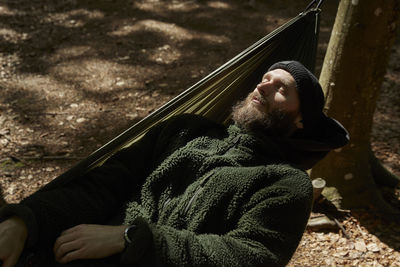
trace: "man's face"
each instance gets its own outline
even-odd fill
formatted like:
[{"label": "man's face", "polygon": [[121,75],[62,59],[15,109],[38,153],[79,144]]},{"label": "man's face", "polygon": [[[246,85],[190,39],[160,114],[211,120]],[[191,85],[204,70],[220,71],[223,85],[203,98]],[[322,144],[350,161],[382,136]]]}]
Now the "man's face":
[{"label": "man's face", "polygon": [[233,118],[238,124],[243,126],[249,130],[263,131],[271,135],[290,135],[297,128],[294,122],[301,120],[300,109],[300,103],[295,80],[287,71],[280,69],[276,69],[266,73],[263,77],[262,80],[256,87],[253,92],[249,94],[247,98],[234,107],[233,114]]}]

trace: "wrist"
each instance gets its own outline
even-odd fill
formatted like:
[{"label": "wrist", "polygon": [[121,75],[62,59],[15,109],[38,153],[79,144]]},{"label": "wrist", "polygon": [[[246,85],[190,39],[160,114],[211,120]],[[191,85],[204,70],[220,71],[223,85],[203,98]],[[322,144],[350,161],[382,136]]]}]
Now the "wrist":
[{"label": "wrist", "polygon": [[126,227],[125,225],[120,225],[122,226],[112,226],[115,227],[114,243],[115,245],[115,252],[120,253],[124,251],[125,247],[124,231]]},{"label": "wrist", "polygon": [[[128,232],[128,236],[132,242],[131,244],[126,247],[124,252],[121,257],[121,263],[128,265],[134,265],[137,263],[142,262],[143,257],[148,257],[152,258],[154,251],[153,235],[152,230],[149,224],[145,218],[138,217],[131,223],[137,226],[135,230],[134,228]],[[154,259],[150,259],[151,263]],[[153,265],[152,263],[148,265]]]},{"label": "wrist", "polygon": [[[24,200],[19,204],[9,204],[5,206],[0,209],[0,220],[4,221],[8,220],[8,224],[14,227],[18,227],[22,229],[25,229],[27,233],[27,237],[25,241],[25,246],[28,248],[32,248],[36,243],[38,239],[38,228],[37,221],[32,209],[28,206],[22,203],[26,200]],[[11,220],[9,219],[14,218]]]},{"label": "wrist", "polygon": [[124,231],[124,247],[126,247],[133,243],[133,233],[136,229],[137,227],[134,223],[133,225],[127,226]]}]

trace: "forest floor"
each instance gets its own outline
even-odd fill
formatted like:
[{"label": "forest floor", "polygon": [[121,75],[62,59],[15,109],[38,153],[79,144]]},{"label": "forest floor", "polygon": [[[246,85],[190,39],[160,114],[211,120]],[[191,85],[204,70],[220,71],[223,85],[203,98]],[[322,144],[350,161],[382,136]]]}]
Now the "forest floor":
[{"label": "forest floor", "polygon": [[[0,182],[5,200],[12,203],[19,201],[59,175],[128,127],[141,119],[212,71],[269,32],[295,16],[305,8],[310,1],[292,0],[251,0],[247,1],[231,0],[78,0],[3,0],[0,4]],[[343,229],[337,228],[324,232],[307,230],[289,266],[400,266],[400,226],[396,221],[381,217],[367,210],[353,210],[338,220]],[[400,176],[400,44],[398,40],[394,47],[374,118],[372,145],[376,154],[389,170]],[[317,63],[317,72],[320,70],[337,9],[337,1],[325,1],[323,7]],[[400,200],[399,187],[394,190],[382,189],[385,195],[396,206]]]}]

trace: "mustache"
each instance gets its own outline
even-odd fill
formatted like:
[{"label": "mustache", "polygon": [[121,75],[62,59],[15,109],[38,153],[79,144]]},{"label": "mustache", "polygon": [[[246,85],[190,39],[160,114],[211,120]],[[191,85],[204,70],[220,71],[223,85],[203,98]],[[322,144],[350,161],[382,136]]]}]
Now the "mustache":
[{"label": "mustache", "polygon": [[255,98],[256,99],[263,105],[265,105],[267,102],[266,98],[262,95],[256,91],[255,91],[251,93],[249,99],[250,100]]}]

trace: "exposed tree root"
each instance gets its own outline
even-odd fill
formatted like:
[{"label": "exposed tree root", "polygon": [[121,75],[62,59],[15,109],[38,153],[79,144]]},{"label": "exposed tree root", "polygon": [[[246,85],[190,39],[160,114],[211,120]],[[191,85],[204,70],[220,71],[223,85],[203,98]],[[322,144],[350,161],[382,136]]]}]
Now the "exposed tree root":
[{"label": "exposed tree root", "polygon": [[369,157],[369,165],[370,163],[372,175],[376,184],[381,186],[385,186],[393,188],[399,185],[400,185],[400,177],[397,176],[391,172],[381,163],[379,159],[377,159],[373,151],[370,148]]}]

